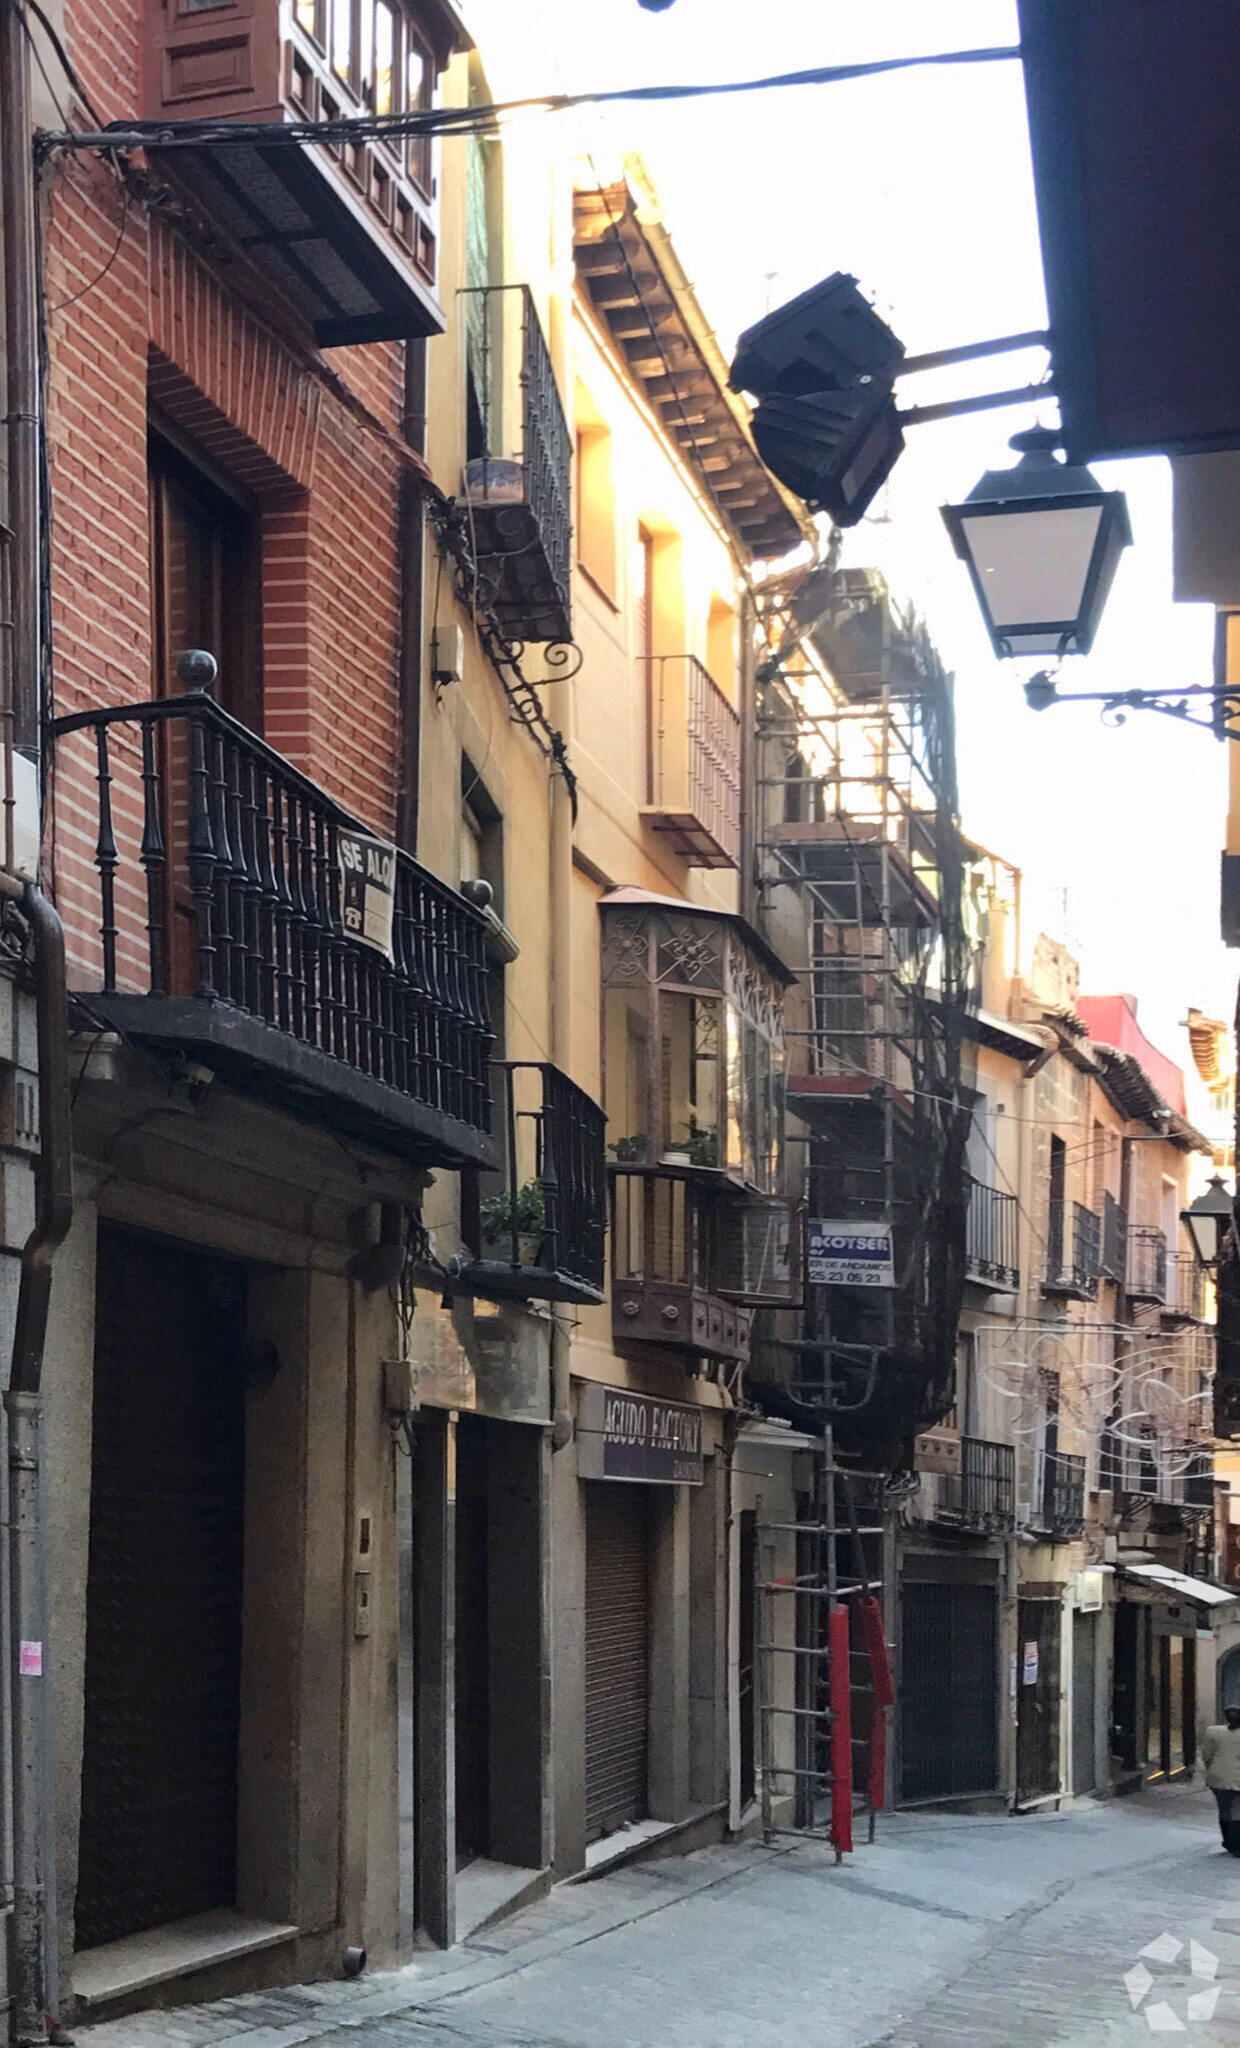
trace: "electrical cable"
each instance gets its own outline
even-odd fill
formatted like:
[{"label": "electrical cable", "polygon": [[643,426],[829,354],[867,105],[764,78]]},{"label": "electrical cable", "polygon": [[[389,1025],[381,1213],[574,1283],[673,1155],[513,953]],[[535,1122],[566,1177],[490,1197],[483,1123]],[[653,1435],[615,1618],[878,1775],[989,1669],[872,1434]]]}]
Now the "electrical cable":
[{"label": "electrical cable", "polygon": [[158,148],[201,147],[204,143],[296,147],[308,142],[368,138],[400,139],[441,134],[494,134],[504,118],[527,113],[561,113],[588,106],[663,103],[847,82],[911,69],[971,66],[1020,60],[1019,46],[1003,46],[810,68],[775,75],[713,83],[654,85],[571,94],[544,94],[485,106],[423,110],[322,122],[231,123],[214,120],[116,122],[92,132],[43,132],[39,139],[41,149]]}]

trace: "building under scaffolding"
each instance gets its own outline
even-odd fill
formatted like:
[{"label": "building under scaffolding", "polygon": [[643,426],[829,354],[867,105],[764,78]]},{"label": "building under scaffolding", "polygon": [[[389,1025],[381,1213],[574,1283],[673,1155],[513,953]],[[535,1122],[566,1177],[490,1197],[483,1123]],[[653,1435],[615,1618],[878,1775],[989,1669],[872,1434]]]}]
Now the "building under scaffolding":
[{"label": "building under scaffolding", "polygon": [[[799,977],[789,1034],[788,1107],[801,1128],[801,1188],[810,1220],[890,1232],[894,1285],[808,1284],[802,1311],[768,1316],[756,1336],[751,1385],[769,1408],[821,1436],[814,1485],[798,1508],[796,1581],[769,1585],[757,1556],[756,1639],[774,1645],[773,1610],[782,1598],[796,1604],[795,1644],[758,1658],[762,1720],[793,1711],[797,1729],[795,1772],[774,1768],[765,1742],[758,1768],[768,1832],[777,1794],[789,1795],[798,1830],[828,1826],[837,1851],[851,1845],[851,1809],[883,1803],[885,1713],[891,1692],[881,1617],[885,1515],[913,1433],[938,1421],[953,1402],[957,1324],[965,1277],[969,1093],[963,1067],[972,957],[966,934],[955,769],[952,687],[922,627],[899,614],[877,572],[824,568],[785,577],[765,589],[756,712],[753,850],[757,922]],[[795,1705],[775,1681],[780,1656],[796,1659]]]},{"label": "building under scaffolding", "polygon": [[800,1013],[792,1027],[788,1101],[806,1136],[805,1192],[811,1218],[879,1225],[893,1234],[894,1287],[810,1286],[800,1329],[776,1333],[764,1352],[770,1391],[801,1424],[833,1419],[840,1444],[896,1467],[903,1442],[950,1407],[965,1265],[968,1093],[962,1069],[972,956],[966,934],[956,788],[952,687],[922,627],[900,616],[876,571],[824,570],[772,588],[766,625],[771,654],[760,671],[757,708],[755,856],[759,923],[799,973]]}]

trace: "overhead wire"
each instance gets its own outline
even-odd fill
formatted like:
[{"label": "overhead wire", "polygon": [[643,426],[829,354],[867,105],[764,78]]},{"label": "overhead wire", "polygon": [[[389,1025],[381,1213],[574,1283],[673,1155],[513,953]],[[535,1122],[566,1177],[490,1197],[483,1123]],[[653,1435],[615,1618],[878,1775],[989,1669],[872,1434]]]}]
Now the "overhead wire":
[{"label": "overhead wire", "polygon": [[442,108],[326,121],[257,123],[210,120],[116,122],[91,132],[43,133],[42,147],[72,149],[111,147],[199,147],[208,139],[237,146],[260,141],[265,146],[297,147],[308,141],[356,139],[362,137],[397,139],[451,133],[494,134],[503,120],[525,114],[556,114],[582,107],[615,104],[655,104],[843,83],[913,69],[986,65],[1020,60],[1020,46],[1002,46],[873,60],[844,65],[810,67],[784,73],[738,80],[628,87],[577,93],[542,94],[478,107]]}]

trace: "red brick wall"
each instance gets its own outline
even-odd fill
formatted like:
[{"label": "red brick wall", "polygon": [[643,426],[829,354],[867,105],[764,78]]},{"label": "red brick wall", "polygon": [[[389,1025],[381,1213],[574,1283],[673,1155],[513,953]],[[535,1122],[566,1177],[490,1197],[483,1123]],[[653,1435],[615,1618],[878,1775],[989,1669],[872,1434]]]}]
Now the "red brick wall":
[{"label": "red brick wall", "polygon": [[[95,158],[58,164],[47,200],[46,271],[51,364],[50,403],[56,711],[145,700],[152,692],[145,435],[149,400],[256,500],[262,529],[264,724],[267,739],[374,829],[389,834],[395,826],[399,750],[397,510],[401,455],[331,388],[339,378],[392,435],[400,419],[402,352],[397,344],[333,351],[319,374],[305,339],[287,336],[253,284],[245,297],[223,281],[174,226],[152,214]],[[83,741],[63,744],[52,808],[50,851],[58,897],[71,925],[78,968],[98,954],[89,933],[98,920],[93,858],[96,810]],[[116,118],[140,107],[141,0],[68,0],[69,46],[99,112]],[[133,752],[113,791],[124,833],[124,953],[129,986],[144,985],[140,877],[129,858],[140,823]]]}]

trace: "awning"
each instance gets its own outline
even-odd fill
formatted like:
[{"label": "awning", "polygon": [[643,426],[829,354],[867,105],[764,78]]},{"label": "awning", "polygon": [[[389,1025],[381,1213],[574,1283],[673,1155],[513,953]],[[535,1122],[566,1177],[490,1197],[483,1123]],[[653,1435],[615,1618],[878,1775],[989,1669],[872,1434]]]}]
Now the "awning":
[{"label": "awning", "polygon": [[1211,1608],[1236,1601],[1240,1596],[1239,1592],[1188,1576],[1171,1568],[1156,1564],[1127,1564],[1121,1566],[1122,1575],[1150,1586],[1169,1600],[1189,1600],[1202,1607]]}]

